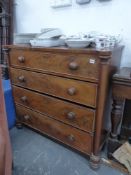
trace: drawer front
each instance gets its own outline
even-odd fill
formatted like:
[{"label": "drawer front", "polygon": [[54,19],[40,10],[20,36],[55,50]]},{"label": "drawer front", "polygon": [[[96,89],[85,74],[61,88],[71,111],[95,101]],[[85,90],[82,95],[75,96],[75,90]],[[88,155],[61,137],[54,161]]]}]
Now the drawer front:
[{"label": "drawer front", "polygon": [[85,131],[90,132],[94,131],[94,125],[95,111],[88,108],[73,104],[68,102],[44,95],[20,88],[16,87],[13,87],[13,91],[14,97],[15,102],[25,106],[33,109],[51,117],[81,129]]},{"label": "drawer front", "polygon": [[12,79],[12,83],[16,85],[31,89],[40,92],[55,96],[69,100],[82,104],[93,107],[96,107],[97,87],[97,85],[93,83],[83,82],[84,81],[73,80],[65,78],[57,77],[58,76],[49,75],[23,70],[11,68],[10,71]]},{"label": "drawer front", "polygon": [[12,49],[10,53],[10,64],[14,66],[18,66],[22,68],[27,68],[39,71],[60,74],[64,76],[69,76],[74,77],[78,79],[88,79],[96,81],[98,81],[99,75],[99,59],[97,59],[96,55],[79,54],[67,53],[49,53],[37,51],[19,50],[14,50]]},{"label": "drawer front", "polygon": [[21,106],[17,106],[16,104],[16,110],[19,120],[31,127],[52,137],[74,148],[87,154],[89,154],[91,153],[92,137],[87,133],[79,130],[68,125],[66,125],[60,122],[48,117],[41,114],[33,111]]}]

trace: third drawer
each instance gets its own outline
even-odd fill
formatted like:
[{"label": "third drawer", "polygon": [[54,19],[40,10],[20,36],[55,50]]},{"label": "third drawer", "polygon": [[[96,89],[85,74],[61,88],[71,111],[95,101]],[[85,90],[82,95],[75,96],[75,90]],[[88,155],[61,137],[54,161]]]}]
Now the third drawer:
[{"label": "third drawer", "polygon": [[46,95],[44,95],[28,90],[14,86],[13,87],[13,91],[15,103],[17,103],[23,105],[32,109],[39,112],[63,122],[71,125],[78,128],[91,133],[91,132],[95,131],[94,130],[95,110],[85,107],[68,102],[52,97],[50,97]]}]

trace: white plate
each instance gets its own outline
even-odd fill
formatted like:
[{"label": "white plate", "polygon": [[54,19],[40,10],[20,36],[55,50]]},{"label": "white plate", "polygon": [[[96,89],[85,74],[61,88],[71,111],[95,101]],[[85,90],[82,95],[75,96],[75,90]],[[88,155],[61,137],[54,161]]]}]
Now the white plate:
[{"label": "white plate", "polygon": [[66,43],[68,47],[75,48],[84,48],[88,46],[89,46],[90,42],[91,41],[83,40],[66,40],[65,43]]},{"label": "white plate", "polygon": [[54,47],[61,46],[65,44],[64,40],[60,39],[32,39],[34,40],[30,40],[30,44],[33,46],[40,47]]},{"label": "white plate", "polygon": [[90,2],[92,0],[77,0],[75,1],[79,4],[85,4]]},{"label": "white plate", "polygon": [[43,32],[36,36],[38,37],[35,38],[40,39],[48,39],[56,37],[58,38],[62,35],[62,31],[60,29],[54,28],[51,29],[52,28],[46,29],[44,31],[44,29],[41,31]]}]

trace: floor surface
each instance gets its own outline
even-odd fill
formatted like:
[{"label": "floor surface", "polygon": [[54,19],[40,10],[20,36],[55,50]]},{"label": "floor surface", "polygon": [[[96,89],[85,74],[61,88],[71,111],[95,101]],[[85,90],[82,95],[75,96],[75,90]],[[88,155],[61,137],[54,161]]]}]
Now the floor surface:
[{"label": "floor surface", "polygon": [[124,174],[115,169],[113,169],[105,165],[101,165],[101,167],[99,170],[95,171],[89,168],[87,159],[75,152],[45,137],[44,137],[37,133],[29,129],[24,127],[25,128],[21,129],[14,128],[10,130],[10,134],[11,138],[13,153],[14,168],[13,175],[124,175]]}]

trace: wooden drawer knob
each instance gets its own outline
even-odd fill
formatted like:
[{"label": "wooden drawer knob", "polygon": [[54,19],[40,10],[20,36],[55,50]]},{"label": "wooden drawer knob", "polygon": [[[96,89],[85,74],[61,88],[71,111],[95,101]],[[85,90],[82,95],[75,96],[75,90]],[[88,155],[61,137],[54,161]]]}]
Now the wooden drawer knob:
[{"label": "wooden drawer knob", "polygon": [[20,82],[24,82],[25,81],[25,77],[22,75],[18,77],[18,79]]},{"label": "wooden drawer knob", "polygon": [[72,70],[77,70],[79,66],[77,62],[70,62],[69,64],[69,68]]},{"label": "wooden drawer knob", "polygon": [[22,103],[23,102],[27,102],[27,98],[28,97],[24,96],[22,97],[21,98]]},{"label": "wooden drawer knob", "polygon": [[71,142],[75,141],[75,138],[73,134],[71,134],[67,136],[68,140]]},{"label": "wooden drawer knob", "polygon": [[27,120],[31,119],[30,118],[30,116],[28,115],[24,115],[24,119]]},{"label": "wooden drawer knob", "polygon": [[67,115],[67,118],[70,120],[74,120],[76,116],[77,115],[73,112],[69,112]]},{"label": "wooden drawer knob", "polygon": [[19,56],[18,59],[18,60],[20,63],[24,63],[25,59],[23,56]]},{"label": "wooden drawer knob", "polygon": [[76,88],[74,87],[72,87],[67,90],[67,91],[69,95],[75,95],[76,93]]}]

